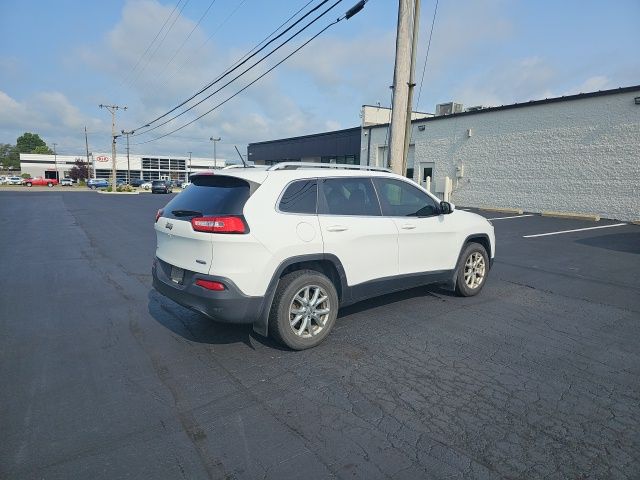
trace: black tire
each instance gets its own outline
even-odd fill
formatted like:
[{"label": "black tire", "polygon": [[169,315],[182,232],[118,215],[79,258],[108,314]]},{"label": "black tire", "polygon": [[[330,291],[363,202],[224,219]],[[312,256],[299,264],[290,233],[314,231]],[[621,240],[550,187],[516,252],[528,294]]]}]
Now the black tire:
[{"label": "black tire", "polygon": [[[269,317],[269,335],[278,342],[294,350],[303,350],[317,346],[328,336],[336,321],[339,305],[336,289],[331,280],[324,275],[314,270],[300,270],[288,274],[280,279],[271,307]],[[290,309],[293,305],[294,297],[306,287],[318,287],[326,293],[328,303],[322,302],[323,309],[329,308],[324,324],[316,334],[306,337],[296,334],[290,322],[291,314]],[[309,321],[309,330],[302,335],[309,335],[312,328],[320,328],[320,323]],[[300,330],[304,330],[301,323]]]},{"label": "black tire", "polygon": [[[481,291],[485,284],[489,271],[489,259],[485,248],[480,244],[471,242],[465,245],[462,251],[456,271],[456,293],[460,296],[467,297],[477,295]],[[478,259],[479,254],[482,258],[483,271],[481,273],[478,267],[466,267],[471,258],[471,264],[474,264],[472,256]],[[464,277],[468,274],[467,278]]]}]

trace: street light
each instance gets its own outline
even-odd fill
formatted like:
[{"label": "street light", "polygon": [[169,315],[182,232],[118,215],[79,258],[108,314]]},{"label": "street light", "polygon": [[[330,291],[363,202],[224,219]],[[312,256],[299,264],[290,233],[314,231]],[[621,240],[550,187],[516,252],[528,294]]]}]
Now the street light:
[{"label": "street light", "polygon": [[221,141],[221,137],[215,138],[212,136],[211,138],[210,136],[210,141],[212,141],[214,146],[214,169],[217,165],[216,144],[216,143],[220,141]]}]

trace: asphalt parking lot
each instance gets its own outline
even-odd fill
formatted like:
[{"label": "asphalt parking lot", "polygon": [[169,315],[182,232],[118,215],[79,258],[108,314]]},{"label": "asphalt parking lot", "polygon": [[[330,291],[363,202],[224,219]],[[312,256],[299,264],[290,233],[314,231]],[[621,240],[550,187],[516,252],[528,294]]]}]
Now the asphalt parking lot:
[{"label": "asphalt parking lot", "polygon": [[483,293],[475,298],[457,298],[438,288],[415,289],[343,308],[333,334],[318,348],[301,352],[286,351],[243,326],[218,325],[158,295],[151,287],[150,269],[155,247],[154,214],[170,197],[159,195],[118,196],[56,190],[46,192],[0,191],[0,385],[0,479],[128,478],[323,479],[509,478],[638,479],[640,471],[640,226],[605,220],[594,222],[482,212],[495,221],[498,257]]}]

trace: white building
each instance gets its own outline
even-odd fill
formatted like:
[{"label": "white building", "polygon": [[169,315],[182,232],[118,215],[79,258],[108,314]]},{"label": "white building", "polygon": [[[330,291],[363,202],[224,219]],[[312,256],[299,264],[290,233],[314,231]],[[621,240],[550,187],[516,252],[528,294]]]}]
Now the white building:
[{"label": "white building", "polygon": [[[590,213],[621,220],[640,220],[640,85],[631,87],[560,97],[413,120],[407,175],[425,186],[429,176],[431,191],[462,206],[516,208],[534,212],[549,210],[578,213]],[[362,127],[360,164],[387,167],[387,124]]]},{"label": "white building", "polygon": [[[227,164],[225,160],[217,159],[215,163],[212,158],[173,156],[141,155],[131,154],[127,161],[127,154],[116,156],[117,177],[126,181],[128,170],[132,179],[141,178],[146,180],[163,179],[171,179],[183,181],[190,173],[224,167]],[[58,178],[68,177],[70,171],[78,159],[86,163],[86,155],[58,155],[20,154],[21,172],[29,174],[33,177],[56,178],[56,170]],[[91,176],[97,178],[110,178],[112,170],[112,161],[110,153],[94,153],[89,156]]]}]

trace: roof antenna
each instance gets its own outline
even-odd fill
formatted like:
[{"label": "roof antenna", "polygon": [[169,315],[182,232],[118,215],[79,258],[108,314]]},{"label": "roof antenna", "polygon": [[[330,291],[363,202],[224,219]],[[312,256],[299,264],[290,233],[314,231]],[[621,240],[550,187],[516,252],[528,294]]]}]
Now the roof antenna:
[{"label": "roof antenna", "polygon": [[237,146],[234,145],[234,147],[236,151],[240,157],[241,160],[244,167],[245,168],[247,168],[247,165],[242,155],[239,151],[237,147]]}]

